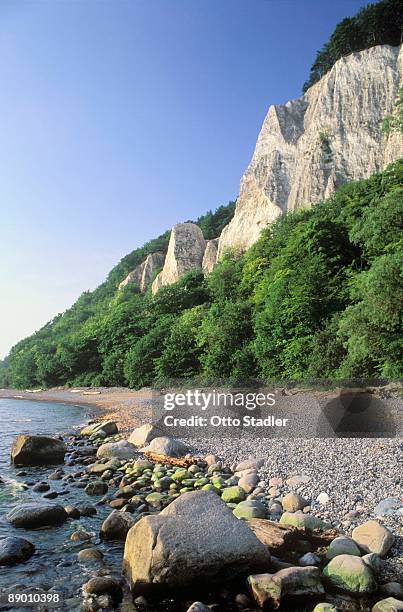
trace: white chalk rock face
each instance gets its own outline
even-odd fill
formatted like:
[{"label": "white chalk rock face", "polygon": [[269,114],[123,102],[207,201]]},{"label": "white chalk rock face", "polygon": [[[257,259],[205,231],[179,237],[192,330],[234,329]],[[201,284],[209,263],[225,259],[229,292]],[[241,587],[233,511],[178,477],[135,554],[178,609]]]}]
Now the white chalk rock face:
[{"label": "white chalk rock face", "polygon": [[155,272],[163,266],[165,257],[163,253],[158,252],[149,254],[144,262],[141,280],[140,283],[140,291],[145,292],[151,283]]},{"label": "white chalk rock face", "polygon": [[139,265],[135,268],[135,269],[128,273],[124,280],[120,283],[118,288],[121,290],[125,287],[130,284],[135,284],[139,286],[141,281],[142,271],[143,267],[143,263]]},{"label": "white chalk rock face", "polygon": [[217,259],[218,243],[218,239],[207,240],[205,250],[202,262],[202,269],[205,274],[207,274],[211,272],[216,263]]},{"label": "white chalk rock face", "polygon": [[403,53],[400,48],[383,45],[342,57],[325,76],[300,98],[283,105],[270,107],[260,132],[252,159],[242,179],[234,217],[224,229],[219,239],[218,258],[229,248],[247,249],[258,239],[262,229],[275,220],[280,213],[311,205],[330,195],[343,183],[366,178],[403,156],[403,140],[400,134],[384,135],[380,128],[381,120],[393,110],[399,88],[403,80]]},{"label": "white chalk rock face", "polygon": [[146,291],[152,280],[154,273],[164,264],[164,254],[159,252],[148,254],[146,259],[133,270],[126,277],[119,285],[119,289],[122,289],[129,284],[137,284],[142,294]]},{"label": "white chalk rock face", "polygon": [[183,275],[192,270],[201,270],[206,243],[201,230],[198,226],[192,223],[181,223],[174,226],[171,233],[168,249],[163,269],[157,276],[152,285],[152,289],[153,295],[162,286],[177,282]]}]

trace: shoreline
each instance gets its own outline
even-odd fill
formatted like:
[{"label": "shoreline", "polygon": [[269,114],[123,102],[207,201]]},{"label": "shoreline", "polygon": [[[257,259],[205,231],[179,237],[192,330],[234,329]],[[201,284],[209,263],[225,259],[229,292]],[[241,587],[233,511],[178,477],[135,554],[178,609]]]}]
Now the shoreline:
[{"label": "shoreline", "polygon": [[12,389],[0,389],[0,399],[8,399],[18,401],[28,400],[38,402],[59,403],[84,407],[90,409],[90,418],[97,421],[114,420],[117,424],[121,432],[126,432],[149,421],[151,407],[146,403],[151,402],[152,391],[148,389],[137,391],[119,387],[77,388],[81,391],[72,393],[72,389],[67,387],[36,391],[23,391]]},{"label": "shoreline", "polygon": [[[392,584],[403,579],[400,561],[403,554],[403,531],[401,527],[401,511],[394,503],[390,509],[388,505],[401,497],[398,482],[400,451],[400,438],[329,439],[244,437],[240,438],[202,437],[179,438],[191,456],[206,463],[207,456],[213,457],[218,473],[203,468],[202,480],[210,487],[219,473],[220,495],[228,488],[228,493],[243,491],[242,496],[234,501],[226,499],[232,510],[244,498],[259,510],[261,520],[269,519],[277,525],[283,515],[292,521],[298,504],[297,520],[321,521],[335,531],[332,538],[340,534],[351,540],[354,530],[369,521],[377,521],[392,533],[394,540],[381,564],[381,569],[374,570],[382,585]],[[45,468],[41,483],[38,473],[28,485],[48,486],[61,502],[84,508],[92,500],[97,513],[93,516],[81,515],[75,535],[68,533],[68,539],[73,540],[81,534],[84,538],[81,545],[69,544],[68,558],[59,555],[61,573],[68,562],[75,591],[69,589],[67,602],[71,610],[82,598],[81,560],[79,548],[91,546],[94,553],[105,557],[106,563],[91,566],[92,577],[101,579],[106,568],[116,582],[123,585],[126,601],[130,601],[131,595],[122,579],[120,570],[123,545],[112,544],[113,548],[101,537],[104,521],[110,520],[113,512],[123,513],[129,523],[149,514],[160,513],[165,503],[173,500],[177,494],[190,493],[194,484],[190,472],[179,491],[172,490],[174,498],[160,484],[163,469],[171,477],[172,466],[168,462],[161,464],[152,459],[152,468],[159,478],[155,479],[136,471],[145,459],[141,445],[133,450],[133,458],[119,460],[95,455],[103,444],[121,442],[128,438],[128,432],[138,426],[151,421],[151,406],[156,397],[150,389],[135,391],[122,388],[81,389],[76,393],[61,388],[42,391],[0,390],[0,398],[65,404],[89,408],[89,418],[97,422],[114,421],[120,430],[105,437],[84,437],[79,433],[68,436],[69,448],[63,475],[54,481],[48,474],[53,468]],[[289,546],[284,557],[280,552],[279,563],[289,563],[300,571],[303,554],[315,555],[319,551],[311,546],[303,550]],[[298,410],[310,407],[316,393],[304,390],[294,401]],[[322,570],[326,562],[322,552],[316,560]],[[155,610],[166,610],[163,600],[157,602]],[[178,601],[178,612],[189,609]],[[312,612],[312,608],[301,605],[301,611]],[[330,591],[326,596],[328,601],[333,601]],[[126,499],[126,489],[133,497]],[[34,534],[40,541],[41,532]],[[248,596],[243,588],[241,596]]]},{"label": "shoreline", "polygon": [[[90,418],[97,421],[114,420],[121,432],[127,432],[151,421],[152,408],[157,394],[160,395],[161,391],[150,388],[135,390],[124,387],[66,387],[57,387],[44,390],[30,390],[0,389],[0,399],[26,400],[31,401],[68,404],[82,406],[90,409]],[[382,387],[368,387],[368,392],[379,398],[383,398],[396,415],[398,425],[395,438],[402,438],[401,410],[400,403],[403,396],[403,385],[399,383],[390,383]],[[280,395],[293,397],[296,410],[304,410],[310,404],[319,400],[336,398],[341,388],[335,388],[331,390],[297,389],[287,392],[283,389],[279,388]],[[300,438],[305,437],[301,431]]]}]

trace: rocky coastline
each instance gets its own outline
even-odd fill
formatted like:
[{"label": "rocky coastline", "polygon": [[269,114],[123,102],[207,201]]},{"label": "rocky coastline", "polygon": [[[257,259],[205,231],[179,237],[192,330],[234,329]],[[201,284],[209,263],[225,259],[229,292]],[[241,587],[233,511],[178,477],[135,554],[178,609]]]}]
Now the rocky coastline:
[{"label": "rocky coastline", "polygon": [[[402,500],[391,496],[380,499],[378,490],[376,507],[360,509],[360,495],[351,501],[345,522],[332,514],[333,497],[342,495],[342,489],[328,487],[317,495],[311,474],[291,470],[284,476],[269,470],[260,446],[253,457],[237,461],[230,454],[200,453],[191,443],[164,437],[151,425],[144,425],[129,432],[122,432],[113,420],[96,420],[79,432],[56,439],[19,436],[10,451],[17,475],[25,487],[35,493],[35,501],[12,508],[5,518],[10,526],[10,535],[0,541],[0,569],[11,572],[37,555],[31,534],[35,533],[37,539],[62,525],[70,527],[69,538],[76,548],[65,569],[65,586],[51,585],[44,593],[50,595],[61,589],[62,603],[55,609],[88,612],[102,610],[196,612],[274,609],[316,612],[335,610],[386,612],[403,610],[402,570],[398,566],[402,551]],[[80,492],[82,501],[73,505],[63,503],[63,488]],[[0,590],[1,600],[0,610],[16,609],[7,606],[7,596],[17,590],[18,584]],[[41,479],[37,481],[29,478],[30,465],[42,465]],[[68,584],[73,567],[82,574],[81,582]],[[371,440],[372,447],[381,444],[397,445],[397,440]],[[114,563],[108,562],[109,548],[115,552]]]}]

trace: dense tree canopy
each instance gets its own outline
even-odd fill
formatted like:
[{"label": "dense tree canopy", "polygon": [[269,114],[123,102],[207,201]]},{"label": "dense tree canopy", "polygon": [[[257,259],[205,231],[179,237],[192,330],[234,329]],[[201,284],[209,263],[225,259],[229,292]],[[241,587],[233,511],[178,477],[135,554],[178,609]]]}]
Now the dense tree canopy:
[{"label": "dense tree canopy", "polygon": [[374,46],[383,44],[397,46],[401,44],[403,31],[403,5],[402,0],[382,0],[375,4],[370,4],[362,8],[353,18],[346,18],[339,22],[329,40],[317,53],[315,60],[311,68],[309,78],[303,85],[304,92],[319,80],[326,73],[330,70],[337,60],[355,51],[360,51]]},{"label": "dense tree canopy", "polygon": [[[133,253],[114,269],[105,284],[92,293],[84,293],[72,308],[56,318],[32,336],[18,343],[0,366],[0,386],[27,387],[61,385],[128,385],[135,388],[186,378],[202,383],[222,379],[239,382],[259,378],[268,380],[289,379],[368,377],[398,378],[402,376],[401,306],[403,295],[402,270],[403,162],[399,161],[372,178],[342,186],[332,197],[314,206],[283,215],[263,232],[259,240],[244,255],[229,251],[206,278],[200,271],[191,272],[172,285],[164,287],[155,295],[140,295],[132,286],[117,292],[117,285],[140,255]],[[207,236],[214,235],[226,216],[220,208],[218,217],[208,215],[199,222]],[[141,248],[142,258],[151,247],[161,249],[168,235]],[[226,219],[234,213],[228,209]]]}]

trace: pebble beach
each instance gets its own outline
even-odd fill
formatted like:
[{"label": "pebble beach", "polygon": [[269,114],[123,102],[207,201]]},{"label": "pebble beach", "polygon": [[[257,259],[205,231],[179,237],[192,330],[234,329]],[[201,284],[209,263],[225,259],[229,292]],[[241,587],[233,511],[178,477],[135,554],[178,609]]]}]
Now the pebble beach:
[{"label": "pebble beach", "polygon": [[[374,521],[394,536],[375,571],[378,590],[358,597],[356,593],[330,589],[322,599],[335,607],[322,610],[391,610],[395,608],[375,608],[377,600],[400,597],[399,584],[403,582],[403,556],[402,441],[400,437],[390,438],[329,439],[244,437],[240,438],[184,438],[182,451],[173,455],[185,455],[195,462],[185,469],[170,464],[140,463],[149,460],[138,446],[132,458],[107,453],[105,457],[98,449],[103,445],[125,445],[135,429],[149,422],[150,403],[153,399],[148,389],[139,392],[115,389],[80,390],[75,393],[65,389],[33,393],[0,392],[11,397],[87,405],[95,422],[92,427],[102,427],[102,423],[116,423],[116,432],[111,435],[70,436],[67,440],[68,448],[66,468],[61,468],[61,479],[83,491],[84,499],[92,495],[96,506],[123,513],[124,517],[134,517],[158,513],[178,498],[196,488],[206,490],[216,487],[229,508],[241,519],[255,518],[283,523],[289,528],[303,528],[307,520],[315,521],[315,529],[322,524],[334,532],[334,537],[347,537],[349,546],[361,525]],[[259,609],[259,584],[253,586],[248,578],[250,585],[235,592],[230,584],[224,603],[225,580],[220,589],[205,594],[209,610]],[[190,610],[192,603],[189,599],[150,601],[132,598],[125,585],[115,575],[120,573],[111,571],[122,592],[126,610]],[[300,549],[278,558],[278,572],[282,563],[292,567],[304,567],[303,555],[325,574],[324,543],[318,548],[305,540],[306,551],[299,542]],[[105,603],[83,586],[77,609],[87,611],[119,608],[109,592],[108,608],[99,607]],[[280,608],[321,612],[303,598],[298,603],[279,602]],[[84,548],[97,548],[97,536],[91,535]],[[94,579],[105,574],[95,563],[90,574]],[[181,469],[186,471],[184,482],[175,479],[175,474]],[[129,489],[130,497],[121,494],[125,487]],[[204,608],[192,608],[192,612],[203,612]],[[150,450],[166,451],[168,447],[154,448]],[[98,553],[81,553],[81,562],[85,556]]]}]

